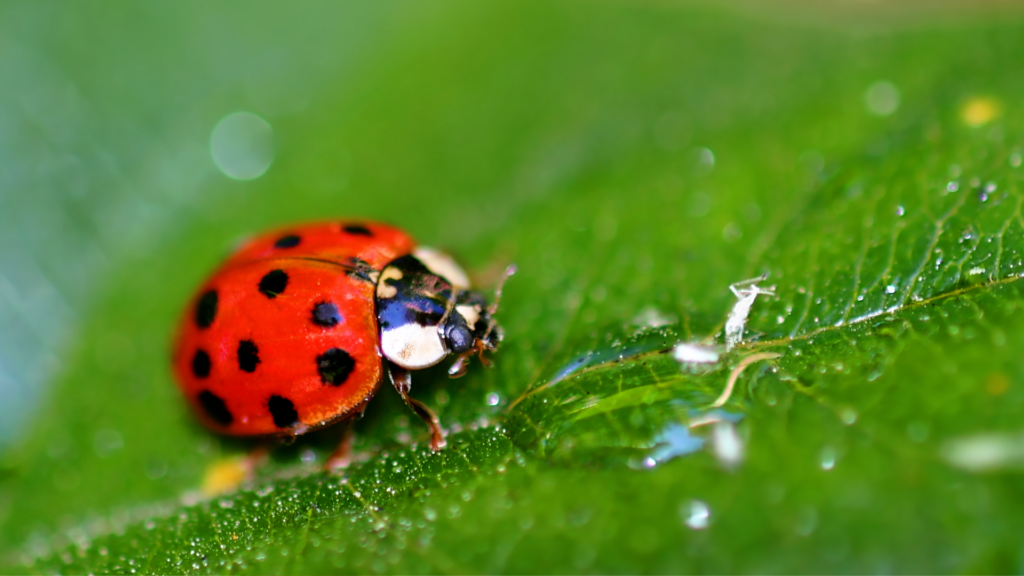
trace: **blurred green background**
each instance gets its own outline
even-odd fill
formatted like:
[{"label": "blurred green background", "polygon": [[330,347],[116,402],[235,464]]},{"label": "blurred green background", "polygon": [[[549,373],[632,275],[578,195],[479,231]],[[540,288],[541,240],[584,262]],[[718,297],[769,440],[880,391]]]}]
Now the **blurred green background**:
[{"label": "blurred green background", "polygon": [[[1024,512],[1019,486],[1023,367],[1013,351],[1024,335],[1017,275],[1024,246],[1019,187],[1024,124],[1024,13],[1011,4],[703,3],[653,2],[471,2],[79,4],[13,1],[0,6],[0,427],[0,566],[11,572],[878,572],[1021,571]],[[195,423],[178,396],[167,366],[173,324],[194,288],[238,240],[265,228],[301,220],[372,218],[401,226],[424,243],[448,249],[487,283],[510,261],[519,265],[499,313],[508,335],[491,371],[475,366],[464,380],[448,381],[440,369],[415,375],[413,393],[436,408],[452,436],[452,450],[435,456],[423,450],[423,430],[388,389],[356,427],[359,463],[341,480],[316,471],[333,440],[328,433],[284,449],[241,491],[210,501],[200,491],[211,469],[250,447],[215,437]],[[784,354],[770,369],[762,364],[722,417],[736,423],[690,434],[687,428],[717,395],[743,350],[709,373],[683,371],[662,349],[715,335],[733,303],[729,283],[770,271],[780,297],[754,309],[750,347]],[[730,461],[716,435],[738,435],[747,455]],[[983,475],[970,458],[987,449],[996,456]]]}]

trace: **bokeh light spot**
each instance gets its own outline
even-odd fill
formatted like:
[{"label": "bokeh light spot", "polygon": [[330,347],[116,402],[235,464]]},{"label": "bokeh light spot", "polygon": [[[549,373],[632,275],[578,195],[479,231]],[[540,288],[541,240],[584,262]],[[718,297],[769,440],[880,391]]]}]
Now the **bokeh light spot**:
[{"label": "bokeh light spot", "polygon": [[273,131],[269,123],[259,116],[248,112],[235,112],[224,117],[215,125],[210,138],[211,155],[218,169],[230,178],[238,180],[251,180],[262,176],[270,166],[274,156]]},{"label": "bokeh light spot", "polygon": [[898,88],[890,82],[882,80],[871,84],[865,92],[864,97],[865,105],[868,111],[877,116],[887,116],[892,114],[899,108],[900,102],[900,93]]},{"label": "bokeh light spot", "polygon": [[961,109],[961,118],[964,123],[972,127],[977,127],[988,123],[997,117],[1000,112],[1000,105],[995,99],[987,97],[973,97],[966,101]]}]

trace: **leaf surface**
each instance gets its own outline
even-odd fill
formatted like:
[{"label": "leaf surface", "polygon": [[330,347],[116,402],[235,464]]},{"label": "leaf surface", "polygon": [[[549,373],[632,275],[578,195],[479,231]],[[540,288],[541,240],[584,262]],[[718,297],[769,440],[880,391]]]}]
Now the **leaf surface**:
[{"label": "leaf surface", "polygon": [[[217,118],[247,104],[270,120],[279,152],[266,176],[244,185],[208,175],[187,202],[172,191],[149,200],[168,211],[145,251],[112,253],[96,303],[87,307],[60,376],[18,446],[5,453],[0,481],[0,530],[6,571],[137,573],[739,572],[1010,571],[1019,568],[1021,427],[1024,328],[1022,168],[1024,82],[1013,71],[1024,41],[1019,18],[966,17],[954,24],[903,28],[887,22],[860,35],[693,6],[524,4],[382,14],[344,12],[301,16],[281,37],[298,43],[307,70],[346,70],[307,88],[314,97],[295,113],[231,91],[246,83],[218,70],[169,65],[150,78],[174,78],[174,90],[125,96],[108,79],[121,60],[98,47],[78,54],[71,47],[90,30],[31,43],[79,84],[101,118],[114,126],[181,113],[180,131],[94,133],[64,147],[101,143],[130,166],[128,180],[143,189],[162,181],[143,169],[160,151],[125,154],[152,136],[200,147]],[[389,389],[382,392],[356,427],[358,461],[341,476],[318,471],[337,438],[328,431],[274,451],[252,480],[220,496],[203,496],[202,489],[252,447],[201,430],[180,400],[166,367],[171,327],[191,291],[237,236],[284,221],[356,215],[401,224],[427,244],[450,248],[488,283],[509,260],[518,264],[499,311],[507,336],[491,370],[474,365],[466,379],[447,381],[442,367],[415,374],[414,395],[436,408],[450,433],[447,451],[425,450],[425,431]],[[717,343],[735,302],[729,284],[765,273],[777,296],[754,300],[744,341],[711,366],[680,365],[671,352],[676,342]],[[145,30],[190,30],[188,12],[143,11],[136,29],[115,28],[111,46],[132,46],[151,59],[168,58],[184,39],[145,38]],[[224,62],[245,62],[230,45],[279,46],[232,23],[230,37],[201,36]],[[380,36],[337,39],[316,20],[372,22]],[[898,88],[896,110],[880,115],[868,95],[881,81]],[[314,61],[320,46],[335,47],[359,62]],[[200,111],[181,108],[189,85],[202,93]],[[711,406],[734,375],[736,389],[724,407]],[[282,15],[260,8],[253,22],[273,23]],[[203,22],[234,22],[214,9]],[[283,65],[261,80],[286,78]]]}]

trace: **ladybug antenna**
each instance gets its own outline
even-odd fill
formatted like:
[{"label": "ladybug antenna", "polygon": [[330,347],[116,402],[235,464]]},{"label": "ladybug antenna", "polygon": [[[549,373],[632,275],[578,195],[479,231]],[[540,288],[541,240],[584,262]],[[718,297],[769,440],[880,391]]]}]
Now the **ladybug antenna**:
[{"label": "ladybug antenna", "polygon": [[451,314],[454,309],[456,304],[457,292],[453,287],[451,291],[447,302],[445,311],[438,324],[439,330],[441,331],[443,338],[443,331]]},{"label": "ladybug antenna", "polygon": [[517,272],[517,268],[515,264],[511,264],[505,268],[503,276],[499,281],[495,291],[495,295],[493,303],[488,307],[487,311],[489,315],[494,315],[498,310],[503,288],[507,280]]},{"label": "ladybug antenna", "polygon": [[[500,302],[503,288],[507,280],[516,273],[517,269],[516,264],[510,264],[505,270],[503,275],[496,288],[494,301],[487,309],[488,316],[491,317],[497,312]],[[497,325],[493,318],[489,321],[487,329],[480,341],[487,342],[495,328],[496,330]],[[483,363],[487,364],[486,359],[482,356],[483,348],[481,348],[479,356]],[[500,328],[497,328],[499,341],[502,337]]]}]

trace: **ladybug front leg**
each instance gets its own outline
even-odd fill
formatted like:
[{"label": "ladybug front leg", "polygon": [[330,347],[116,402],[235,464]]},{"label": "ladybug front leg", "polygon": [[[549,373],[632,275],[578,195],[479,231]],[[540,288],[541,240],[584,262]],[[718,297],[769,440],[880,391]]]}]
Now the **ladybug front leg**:
[{"label": "ladybug front leg", "polygon": [[389,362],[388,369],[393,385],[404,401],[429,427],[431,432],[431,449],[436,451],[446,447],[446,442],[437,416],[429,407],[409,395],[411,388],[411,375],[410,371]]},{"label": "ladybug front leg", "polygon": [[351,462],[353,438],[354,434],[352,428],[352,420],[347,420],[339,424],[342,427],[340,440],[335,450],[328,458],[324,464],[324,470],[329,472],[347,468]]}]

